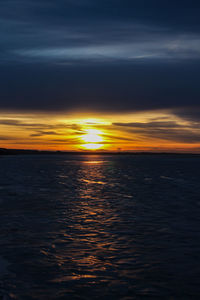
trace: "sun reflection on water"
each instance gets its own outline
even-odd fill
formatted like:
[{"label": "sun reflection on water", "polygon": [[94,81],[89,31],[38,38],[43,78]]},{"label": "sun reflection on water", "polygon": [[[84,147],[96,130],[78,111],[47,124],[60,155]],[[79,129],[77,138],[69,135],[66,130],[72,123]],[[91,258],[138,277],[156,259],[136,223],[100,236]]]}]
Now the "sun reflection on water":
[{"label": "sun reflection on water", "polygon": [[106,162],[107,161],[97,160],[86,160],[88,161],[83,161],[83,163],[88,164],[101,164]]},{"label": "sun reflection on water", "polygon": [[66,261],[70,258],[70,264],[74,274],[66,272],[66,276],[58,276],[53,282],[64,282],[69,280],[78,281],[83,279],[92,285],[102,281],[101,280],[100,272],[102,274],[112,267],[112,262],[108,259],[104,259],[104,257],[110,257],[115,248],[114,241],[115,241],[114,236],[109,229],[113,226],[113,222],[117,220],[118,216],[111,207],[106,195],[106,187],[108,182],[107,177],[107,161],[98,156],[93,157],[87,156],[81,160],[77,170],[76,177],[77,184],[76,195],[76,201],[71,202],[70,215],[70,224],[68,224],[69,220],[69,212],[66,212],[67,229],[65,235],[65,239],[71,241],[71,246],[70,247],[66,245],[57,255],[61,268],[65,268]]}]

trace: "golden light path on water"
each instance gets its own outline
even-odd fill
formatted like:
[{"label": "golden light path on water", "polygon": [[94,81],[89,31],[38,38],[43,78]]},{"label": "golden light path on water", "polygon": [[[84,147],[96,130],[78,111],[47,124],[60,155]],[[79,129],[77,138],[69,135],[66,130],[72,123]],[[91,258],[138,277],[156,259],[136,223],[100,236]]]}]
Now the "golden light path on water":
[{"label": "golden light path on water", "polygon": [[[85,156],[80,162],[80,168],[76,176],[78,184],[77,187],[77,201],[72,202],[71,208],[73,212],[71,216],[72,220],[72,224],[74,224],[73,230],[77,233],[73,235],[73,250],[69,247],[62,248],[64,247],[57,248],[57,254],[56,256],[57,264],[64,268],[68,262],[68,257],[70,257],[71,264],[76,267],[71,275],[67,270],[66,275],[62,276],[58,275],[52,282],[57,283],[63,283],[68,281],[72,281],[79,284],[79,280],[85,280],[94,284],[100,280],[102,272],[106,272],[110,267],[110,262],[101,258],[101,255],[106,253],[108,251],[109,253],[117,251],[115,240],[113,240],[113,233],[110,233],[108,229],[113,226],[113,222],[116,222],[119,218],[117,213],[110,206],[109,201],[103,198],[104,187],[107,183],[106,178],[106,171],[105,171],[107,162],[97,155],[98,156]],[[61,182],[65,177],[65,169],[63,175],[62,173]],[[69,239],[69,234],[65,232],[65,237]],[[63,219],[63,223],[67,223],[68,220]],[[67,216],[66,212],[63,217]]]}]

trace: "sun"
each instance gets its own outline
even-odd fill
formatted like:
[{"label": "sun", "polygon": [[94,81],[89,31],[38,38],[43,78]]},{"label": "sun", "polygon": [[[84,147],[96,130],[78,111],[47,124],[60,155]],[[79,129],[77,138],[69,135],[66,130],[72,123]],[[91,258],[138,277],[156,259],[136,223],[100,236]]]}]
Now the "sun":
[{"label": "sun", "polygon": [[87,143],[89,144],[85,144],[81,145],[81,148],[88,150],[97,150],[102,148],[103,146],[103,144],[99,144]]},{"label": "sun", "polygon": [[84,144],[80,146],[84,149],[91,150],[96,150],[102,148],[103,146],[102,141],[103,143],[103,135],[102,137],[103,132],[99,130],[95,129],[84,129],[85,133],[81,136],[81,140],[85,143]]},{"label": "sun", "polygon": [[103,141],[103,139],[101,135],[103,133],[99,130],[95,129],[86,129],[85,131],[86,133],[81,137],[84,142],[87,143],[98,143]]}]

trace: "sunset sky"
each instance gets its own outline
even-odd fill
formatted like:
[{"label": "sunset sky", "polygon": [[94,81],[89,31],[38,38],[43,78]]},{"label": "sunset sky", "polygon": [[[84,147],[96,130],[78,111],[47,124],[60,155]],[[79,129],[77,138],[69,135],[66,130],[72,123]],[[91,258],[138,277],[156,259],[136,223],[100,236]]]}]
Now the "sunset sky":
[{"label": "sunset sky", "polygon": [[1,67],[0,78],[0,148],[68,150],[158,151],[200,152],[200,18],[200,1],[167,1],[145,0],[136,1],[122,0],[2,0],[0,11],[0,63]]}]

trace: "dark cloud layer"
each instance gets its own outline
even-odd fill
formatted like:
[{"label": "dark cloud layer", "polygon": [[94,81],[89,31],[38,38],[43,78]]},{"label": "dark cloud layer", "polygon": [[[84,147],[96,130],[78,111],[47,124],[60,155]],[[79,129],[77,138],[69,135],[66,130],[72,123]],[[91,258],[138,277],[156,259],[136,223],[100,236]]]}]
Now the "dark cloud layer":
[{"label": "dark cloud layer", "polygon": [[136,133],[143,137],[145,139],[153,138],[154,139],[167,140],[173,142],[186,143],[193,144],[200,143],[200,123],[196,124],[182,125],[175,122],[167,121],[163,121],[165,122],[150,122],[144,123],[140,122],[130,123],[113,123],[113,126],[115,126],[123,128],[130,133]]},{"label": "dark cloud layer", "polygon": [[[199,105],[200,93],[199,81],[200,71],[200,6],[199,1],[167,1],[145,0],[137,1],[103,0],[99,1],[89,0],[2,0],[0,14],[0,33],[1,37],[0,46],[0,109],[17,110],[41,110],[45,111],[74,110],[129,111],[155,109],[173,109],[177,114],[187,118],[200,117],[196,109]],[[190,107],[189,111],[184,108]]]}]

